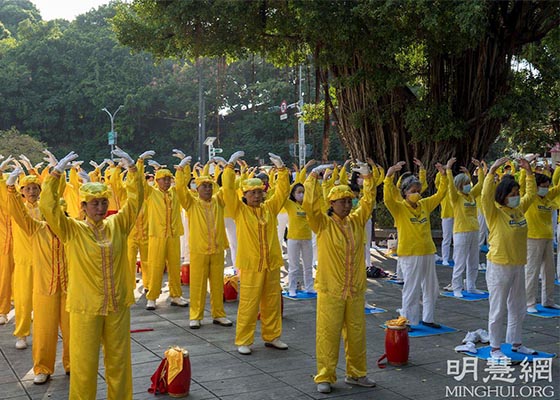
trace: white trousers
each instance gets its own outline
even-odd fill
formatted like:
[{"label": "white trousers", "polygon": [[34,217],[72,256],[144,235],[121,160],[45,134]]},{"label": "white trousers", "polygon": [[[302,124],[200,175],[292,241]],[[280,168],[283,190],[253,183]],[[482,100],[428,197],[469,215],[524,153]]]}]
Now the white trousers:
[{"label": "white trousers", "polygon": [[443,261],[447,261],[451,260],[451,246],[453,235],[453,228],[454,218],[442,218],[442,242],[441,249]]},{"label": "white trousers", "polygon": [[401,314],[409,320],[412,325],[418,325],[420,322],[420,299],[422,293],[422,321],[427,322],[434,322],[434,316],[436,300],[439,294],[439,286],[435,266],[435,258],[433,254],[420,256],[411,256],[399,257],[399,261],[403,274],[404,282],[402,294],[402,305]]},{"label": "white trousers", "polygon": [[278,238],[282,252],[283,252],[284,235],[285,233],[286,227],[288,226],[288,222],[289,218],[287,213],[281,213],[277,215],[277,230]]},{"label": "white trousers", "polygon": [[504,336],[504,325],[507,316],[507,323],[506,342],[512,344],[522,344],[522,327],[526,312],[525,280],[524,265],[514,266],[506,266],[492,263],[488,260],[486,274],[486,278],[489,294],[489,305],[488,328],[490,339],[490,344],[492,348],[499,348],[503,342]]},{"label": "white trousers", "polygon": [[454,291],[463,289],[463,273],[466,269],[466,290],[468,291],[476,288],[476,281],[478,272],[479,258],[480,252],[478,244],[478,231],[469,232],[453,233],[453,240],[454,246],[453,257],[454,265],[452,279],[452,288]]},{"label": "white trousers", "polygon": [[485,218],[483,214],[480,210],[478,210],[477,219],[478,219],[479,229],[479,237],[478,235],[479,240],[478,245],[479,243],[479,247],[487,244],[488,233],[488,229]]},{"label": "white trousers", "polygon": [[542,280],[541,297],[541,302],[543,306],[552,306],[554,303],[554,274],[553,251],[553,241],[545,239],[527,239],[527,263],[525,267],[525,283],[527,307],[535,306],[537,302],[536,299],[540,274]]},{"label": "white trousers", "polygon": [[313,260],[313,265],[316,266],[317,266],[318,262],[318,256],[317,237],[316,235],[313,231],[312,234],[312,242]]},{"label": "white trousers", "polygon": [[225,217],[224,220],[226,235],[229,243],[229,247],[231,256],[231,260],[234,267],[236,266],[237,245],[236,228],[235,221],[229,217]]},{"label": "white trousers", "polygon": [[[560,251],[558,252],[557,253],[557,265],[556,276],[560,281]],[[557,230],[556,238],[559,245],[560,247],[560,229]]]},{"label": "white trousers", "polygon": [[366,222],[365,227],[365,233],[366,241],[364,245],[364,253],[365,265],[366,267],[370,267],[372,265],[371,260],[370,248],[371,244],[372,234],[372,220],[371,218]]},{"label": "white trousers", "polygon": [[304,240],[288,239],[287,244],[287,248],[289,267],[288,277],[289,285],[289,292],[295,292],[297,288],[298,273],[300,266],[300,255],[303,265],[303,274],[304,290],[309,291],[313,290],[313,277],[312,264],[313,260],[312,249],[312,240]]}]

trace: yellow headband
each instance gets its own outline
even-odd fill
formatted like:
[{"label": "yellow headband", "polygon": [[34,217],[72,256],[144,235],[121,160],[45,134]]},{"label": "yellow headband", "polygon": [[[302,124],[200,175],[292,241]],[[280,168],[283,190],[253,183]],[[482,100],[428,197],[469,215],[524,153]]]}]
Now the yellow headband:
[{"label": "yellow headband", "polygon": [[109,198],[111,194],[110,188],[106,185],[102,183],[98,182],[89,182],[82,185],[79,190],[80,196],[80,201],[88,202],[95,199]]},{"label": "yellow headband", "polygon": [[353,193],[348,185],[340,185],[333,187],[330,191],[327,197],[328,201],[334,201],[348,197],[353,198],[355,197],[354,193]]},{"label": "yellow headband", "polygon": [[265,187],[262,180],[258,178],[252,178],[250,179],[244,180],[241,185],[242,185],[242,191],[245,192],[247,191],[260,189],[264,191]]},{"label": "yellow headband", "polygon": [[36,184],[40,186],[40,183],[38,177],[35,175],[28,175],[24,177],[19,179],[19,183],[20,187],[24,187],[31,184]]},{"label": "yellow headband", "polygon": [[209,183],[213,184],[214,182],[214,181],[211,176],[205,175],[201,175],[203,176],[196,177],[195,180],[197,187],[204,183]]},{"label": "yellow headband", "polygon": [[173,178],[173,175],[169,169],[161,168],[163,169],[158,169],[155,174],[155,180],[157,180],[161,178],[168,177],[168,176],[172,178]]}]

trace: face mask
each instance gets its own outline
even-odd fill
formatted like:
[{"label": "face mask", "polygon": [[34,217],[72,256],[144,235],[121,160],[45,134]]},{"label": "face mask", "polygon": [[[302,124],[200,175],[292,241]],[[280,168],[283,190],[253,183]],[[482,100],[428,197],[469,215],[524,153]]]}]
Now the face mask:
[{"label": "face mask", "polygon": [[354,198],[352,200],[352,206],[354,207],[358,206],[359,200],[360,199]]},{"label": "face mask", "polygon": [[301,193],[298,193],[294,194],[294,197],[296,201],[301,202],[303,200],[304,194],[304,193],[299,192]]},{"label": "face mask", "polygon": [[519,206],[520,204],[520,196],[514,196],[512,197],[508,197],[507,200],[507,206],[511,208],[515,208]]},{"label": "face mask", "polygon": [[408,200],[413,203],[417,203],[422,197],[420,193],[412,193],[407,195]]},{"label": "face mask", "polygon": [[465,184],[467,185],[464,185],[462,190],[464,194],[469,194],[472,188],[473,187],[469,184]]},{"label": "face mask", "polygon": [[191,182],[190,187],[192,190],[196,190],[197,186],[196,187],[196,183],[192,183]]},{"label": "face mask", "polygon": [[547,195],[549,191],[549,188],[545,187],[539,187],[537,192],[538,196],[539,196],[543,197]]}]

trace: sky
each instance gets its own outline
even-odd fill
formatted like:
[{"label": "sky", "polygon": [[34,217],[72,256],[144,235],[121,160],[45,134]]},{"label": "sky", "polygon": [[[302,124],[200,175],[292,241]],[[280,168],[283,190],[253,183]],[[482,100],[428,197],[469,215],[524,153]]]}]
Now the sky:
[{"label": "sky", "polygon": [[41,15],[44,20],[50,20],[60,18],[72,21],[76,16],[91,10],[92,8],[96,8],[103,4],[107,4],[111,0],[31,0],[40,11]]}]

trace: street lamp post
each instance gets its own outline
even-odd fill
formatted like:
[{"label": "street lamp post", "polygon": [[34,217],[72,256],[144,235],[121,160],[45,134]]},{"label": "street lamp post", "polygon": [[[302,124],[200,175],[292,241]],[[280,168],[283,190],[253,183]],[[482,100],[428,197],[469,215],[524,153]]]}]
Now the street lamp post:
[{"label": "street lamp post", "polygon": [[109,116],[111,124],[111,131],[109,132],[108,139],[109,143],[111,147],[111,153],[110,157],[112,161],[113,159],[113,153],[114,147],[117,143],[117,136],[114,130],[114,121],[116,114],[125,106],[120,104],[116,111],[112,114],[111,113],[106,107],[101,110],[105,111]]}]

